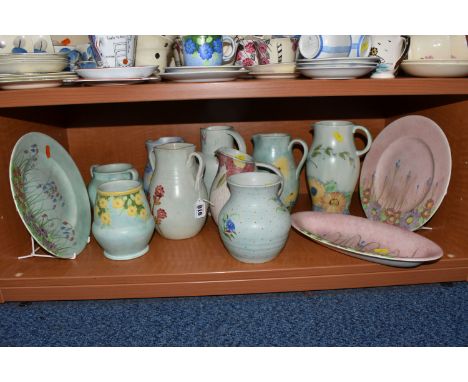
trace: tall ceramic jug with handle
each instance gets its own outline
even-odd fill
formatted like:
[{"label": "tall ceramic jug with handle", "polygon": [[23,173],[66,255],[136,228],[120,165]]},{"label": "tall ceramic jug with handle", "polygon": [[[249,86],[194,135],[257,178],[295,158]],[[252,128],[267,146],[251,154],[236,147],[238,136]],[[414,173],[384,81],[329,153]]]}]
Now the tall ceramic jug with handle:
[{"label": "tall ceramic jug with handle", "polygon": [[[334,213],[343,213],[348,214],[351,200],[359,175],[360,165],[359,157],[365,154],[371,148],[372,138],[370,133],[365,127],[355,125],[351,122],[345,121],[322,121],[314,124],[314,140],[307,159],[306,170],[308,185],[313,206],[313,210]],[[367,146],[362,150],[357,150],[354,143],[354,133],[359,130],[363,131],[367,138]]]},{"label": "tall ceramic jug with handle", "polygon": [[204,162],[200,153],[195,152],[195,145],[188,143],[169,143],[155,147],[155,163],[154,161],[155,172],[150,184],[149,193],[151,211],[155,220],[157,232],[167,239],[184,239],[192,237],[199,233],[206,221],[206,210],[207,192],[202,179],[204,167]]}]

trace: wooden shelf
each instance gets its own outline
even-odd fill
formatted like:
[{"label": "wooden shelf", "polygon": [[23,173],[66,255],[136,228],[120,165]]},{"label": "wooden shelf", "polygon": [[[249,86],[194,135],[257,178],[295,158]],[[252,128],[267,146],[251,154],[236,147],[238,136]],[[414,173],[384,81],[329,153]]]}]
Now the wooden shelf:
[{"label": "wooden shelf", "polygon": [[135,102],[215,99],[302,97],[357,96],[392,95],[453,95],[468,94],[468,78],[399,78],[388,80],[364,79],[342,80],[321,80],[299,79],[271,80],[239,80],[230,82],[208,83],[174,83],[166,82],[155,84],[129,85],[114,87],[79,87],[69,86],[57,88],[24,90],[0,91],[0,108],[7,107],[20,107],[62,105]]},{"label": "wooden shelf", "polygon": [[[111,87],[69,87],[16,91],[0,91],[0,198],[0,241],[2,245],[0,256],[0,301],[80,299],[205,295],[347,288],[468,280],[468,238],[465,227],[468,216],[465,197],[468,190],[468,78],[448,79],[397,78],[393,80],[360,79],[356,80],[248,80],[220,83],[183,84],[167,83]],[[11,151],[18,138],[29,131],[39,131],[54,137],[70,152],[85,180],[89,181],[90,164],[130,161],[142,173],[147,157],[144,146],[145,139],[172,135],[183,136],[187,142],[199,143],[199,128],[212,124],[230,124],[246,139],[248,152],[252,152],[251,135],[260,132],[286,132],[311,144],[310,126],[313,121],[323,119],[349,119],[368,128],[374,137],[393,120],[407,114],[420,114],[432,119],[443,128],[451,147],[453,165],[448,193],[439,209],[429,223],[433,230],[420,233],[442,246],[444,257],[437,262],[409,269],[400,269],[359,260],[322,247],[292,230],[285,248],[275,261],[256,265],[240,263],[231,257],[223,246],[216,228],[210,219],[200,234],[191,239],[179,241],[166,240],[156,235],[150,244],[150,252],[139,259],[121,262],[107,260],[94,239],[75,260],[34,258],[21,260],[16,258],[30,252],[30,239],[15,209],[10,190],[8,172]],[[310,209],[304,176],[300,176],[300,201],[297,211]],[[352,204],[352,214],[363,216],[359,201],[356,197]],[[151,101],[171,101],[156,107]],[[357,139],[356,143],[361,149],[363,142]]]},{"label": "wooden shelf", "polygon": [[101,249],[94,240],[75,260],[45,259],[41,258],[18,260],[14,254],[0,257],[0,283],[4,301],[63,299],[109,298],[204,295],[328,289],[443,281],[464,280],[468,266],[468,256],[452,258],[446,256],[437,262],[412,269],[400,269],[358,260],[323,247],[292,230],[285,249],[275,260],[265,264],[251,265],[238,262],[229,255],[218,238],[217,228],[210,218],[202,232],[192,239],[173,241],[155,235],[150,245],[150,252],[144,256],[135,260],[120,262],[108,260],[103,255]]}]

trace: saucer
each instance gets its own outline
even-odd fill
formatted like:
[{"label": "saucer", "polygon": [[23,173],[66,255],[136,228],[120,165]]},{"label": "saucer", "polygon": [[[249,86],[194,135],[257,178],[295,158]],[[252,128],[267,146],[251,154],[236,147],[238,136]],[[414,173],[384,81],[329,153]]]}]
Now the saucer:
[{"label": "saucer", "polygon": [[350,67],[346,66],[341,67],[331,66],[319,66],[315,67],[310,67],[302,68],[298,67],[297,69],[300,73],[306,77],[318,79],[352,79],[364,76],[372,72],[375,68],[375,66],[354,66]]},{"label": "saucer", "polygon": [[219,70],[209,71],[208,70],[204,71],[179,72],[169,73],[161,73],[160,75],[164,80],[168,80],[176,82],[221,82],[232,81],[248,73],[248,71],[244,69],[240,69],[238,70],[229,70],[223,71]]},{"label": "saucer", "polygon": [[272,73],[266,72],[260,72],[258,73],[254,72],[250,72],[250,73],[254,78],[259,79],[293,79],[299,77],[300,73],[296,72],[294,73],[280,73],[270,72]]},{"label": "saucer", "polygon": [[318,243],[342,253],[364,260],[390,266],[408,268],[435,261],[443,257],[443,251],[437,244],[422,236],[406,230],[380,222],[375,222],[364,218],[347,215],[308,211],[293,213],[291,217],[292,226],[297,230]]},{"label": "saucer", "polygon": [[219,66],[190,66],[170,67],[166,67],[165,69],[165,73],[170,73],[191,72],[195,72],[206,71],[210,72],[219,71],[235,71],[243,69],[243,66],[226,65],[223,65]]},{"label": "saucer", "polygon": [[413,115],[397,119],[384,128],[382,132],[375,138],[370,149],[363,162],[360,179],[360,196],[362,206],[368,219],[398,226],[413,231],[423,226],[434,214],[442,202],[446,194],[450,179],[452,161],[449,143],[442,129],[432,120],[423,116]]},{"label": "saucer", "polygon": [[64,79],[62,84],[70,85],[77,84],[81,84],[95,86],[112,86],[127,85],[143,83],[151,82],[152,83],[160,82],[161,78],[158,76],[151,76],[153,77],[141,78],[130,78],[108,79],[86,79],[82,78],[70,79]]},{"label": "saucer", "polygon": [[156,70],[158,66],[136,66],[134,67],[126,67],[104,68],[80,69],[76,69],[75,72],[81,77],[87,79],[130,79],[128,78],[137,79],[146,78],[151,76]]}]

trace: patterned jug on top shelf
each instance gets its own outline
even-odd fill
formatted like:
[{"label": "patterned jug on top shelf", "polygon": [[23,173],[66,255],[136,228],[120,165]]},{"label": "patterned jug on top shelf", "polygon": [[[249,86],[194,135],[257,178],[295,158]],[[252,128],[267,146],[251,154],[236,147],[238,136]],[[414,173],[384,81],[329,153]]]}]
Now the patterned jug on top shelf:
[{"label": "patterned jug on top shelf", "polygon": [[[170,143],[157,146],[154,150],[155,154],[153,165],[156,170],[151,180],[149,193],[151,210],[155,220],[157,233],[168,239],[184,239],[192,237],[199,233],[206,221],[206,214],[198,214],[197,206],[201,203],[206,212],[207,192],[202,180],[204,165],[203,159],[200,153],[195,152],[195,145],[188,143]],[[198,169],[195,165],[194,158],[198,159]]]},{"label": "patterned jug on top shelf", "polygon": [[201,135],[201,142],[202,152],[205,164],[205,171],[203,179],[207,190],[210,190],[214,179],[218,170],[218,160],[215,153],[219,148],[226,147],[233,148],[235,142],[240,152],[246,152],[246,145],[241,135],[230,126],[210,126],[205,128],[200,129]]},{"label": "patterned jug on top shelf", "polygon": [[[364,127],[355,125],[351,122],[345,121],[322,121],[314,124],[314,138],[312,146],[307,157],[306,170],[308,185],[314,211],[320,211],[332,213],[342,213],[349,214],[349,205],[359,176],[360,164],[359,156],[365,154],[370,148],[372,141],[371,133]],[[358,130],[363,131],[367,137],[367,145],[363,150],[357,151],[354,142],[354,133]]]},{"label": "patterned jug on top shelf", "polygon": [[154,148],[160,145],[168,143],[177,143],[184,142],[184,139],[181,137],[162,137],[156,140],[146,140],[145,144],[148,156],[148,159],[144,169],[143,186],[145,194],[148,195],[149,188],[152,176],[154,172],[154,168],[151,162],[155,162],[154,155]]},{"label": "patterned jug on top shelf", "polygon": [[[299,176],[308,154],[308,147],[305,141],[298,139],[291,140],[291,135],[282,133],[273,133],[269,134],[257,134],[252,137],[254,144],[253,158],[257,161],[271,164],[279,169],[284,179],[284,186],[280,198],[284,205],[290,210],[293,208],[297,200],[299,187]],[[300,144],[303,148],[303,155],[297,167],[296,167],[292,151],[295,144]]]}]

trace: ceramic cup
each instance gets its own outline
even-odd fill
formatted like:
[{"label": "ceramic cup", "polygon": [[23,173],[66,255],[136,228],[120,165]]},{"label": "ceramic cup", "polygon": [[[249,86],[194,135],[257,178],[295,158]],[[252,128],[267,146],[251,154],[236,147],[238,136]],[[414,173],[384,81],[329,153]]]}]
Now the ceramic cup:
[{"label": "ceramic cup", "polygon": [[[260,65],[270,64],[285,63],[292,63],[296,61],[296,55],[298,43],[298,39],[293,37],[284,37],[282,38],[274,38],[262,41],[258,41],[257,44],[258,48]],[[266,49],[263,48],[264,43],[266,45]]]},{"label": "ceramic cup", "polygon": [[[251,39],[241,39],[238,44],[235,62],[235,65],[239,65],[247,67],[259,64],[259,56],[257,50],[256,41]],[[266,46],[265,49],[266,52]]]},{"label": "ceramic cup", "polygon": [[[182,36],[182,42],[184,62],[184,66],[219,66],[231,60],[235,54],[237,45],[231,36],[211,35],[188,35],[186,36]],[[228,43],[232,45],[232,50],[228,56],[224,55],[223,50],[223,44]]]},{"label": "ceramic cup", "polygon": [[93,234],[97,241],[104,250],[104,255],[108,258],[114,260],[127,260],[142,256],[150,250],[148,244],[154,232],[155,224],[140,182],[132,180],[120,180],[101,184],[98,188],[96,203],[94,210],[94,221],[92,227]]},{"label": "ceramic cup", "polygon": [[387,35],[384,36],[378,35],[371,36],[372,45],[370,55],[379,57],[383,60],[377,67],[371,76],[371,78],[394,78],[400,63],[408,48],[408,39],[403,36],[393,35],[395,36]]},{"label": "ceramic cup", "polygon": [[135,62],[136,67],[137,66],[157,65],[160,72],[164,72],[164,70],[170,63],[172,58],[174,41],[170,38],[158,35],[138,35],[137,40]]},{"label": "ceramic cup", "polygon": [[352,47],[352,40],[350,35],[302,35],[299,40],[299,49],[300,53],[303,57],[308,59],[327,58],[348,57]]},{"label": "ceramic cup", "polygon": [[136,36],[132,35],[90,35],[89,37],[94,59],[97,63],[97,67],[101,68],[122,67],[130,67],[135,65],[135,56]]},{"label": "ceramic cup", "polygon": [[351,50],[349,54],[349,57],[368,57],[371,49],[371,36],[367,35],[353,35],[351,36],[352,40],[352,45]]}]

